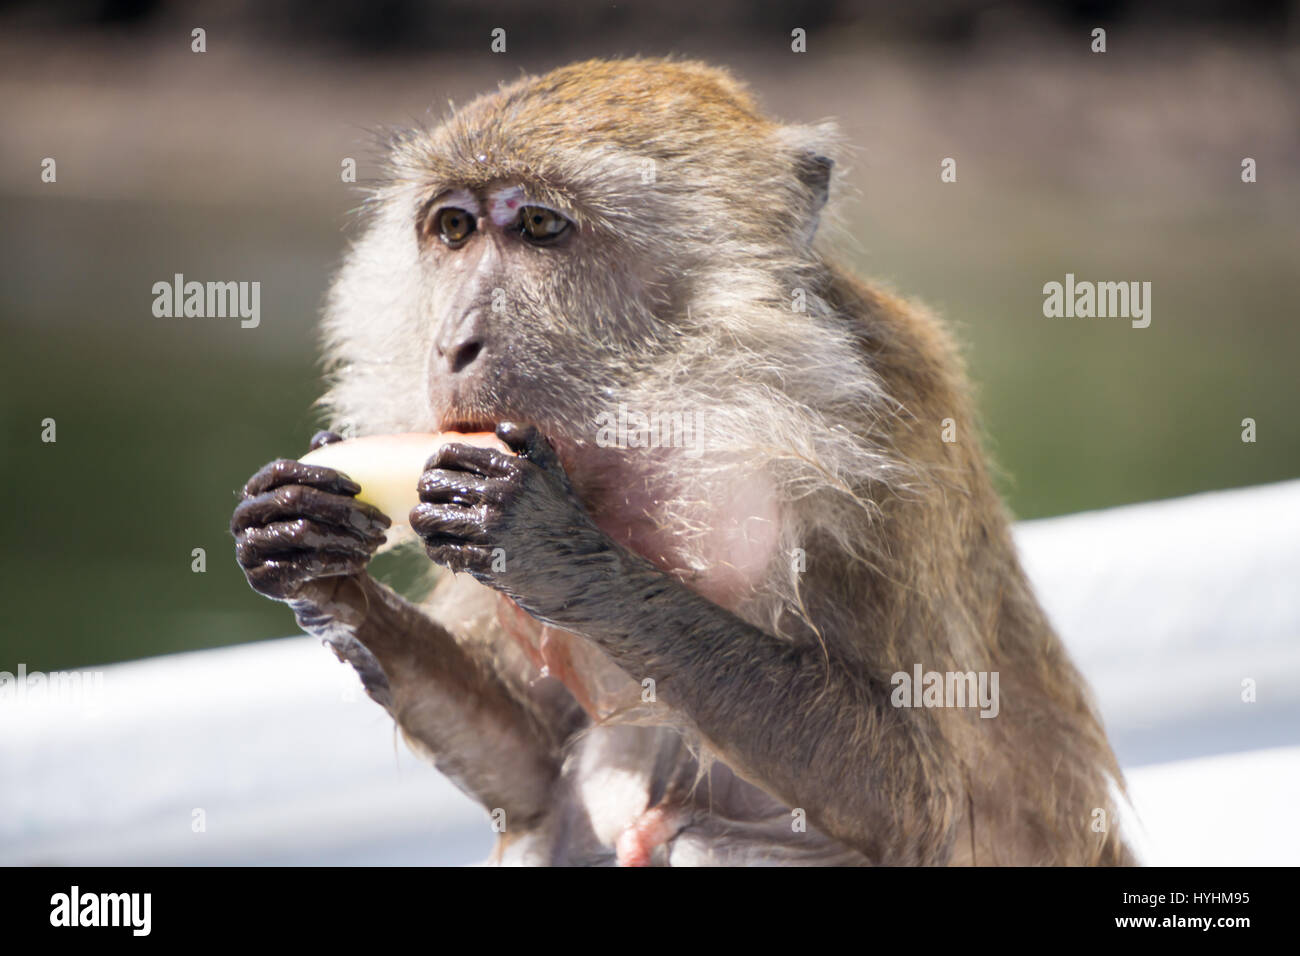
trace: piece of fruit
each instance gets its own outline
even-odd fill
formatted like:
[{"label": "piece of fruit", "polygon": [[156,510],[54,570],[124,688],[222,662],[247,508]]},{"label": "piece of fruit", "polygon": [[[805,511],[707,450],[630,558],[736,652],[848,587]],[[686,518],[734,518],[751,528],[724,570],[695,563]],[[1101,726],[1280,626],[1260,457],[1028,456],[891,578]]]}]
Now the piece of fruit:
[{"label": "piece of fruit", "polygon": [[427,460],[444,444],[461,443],[494,448],[511,454],[509,447],[491,432],[443,432],[439,433],[408,433],[362,437],[324,445],[301,457],[300,462],[331,468],[343,473],[362,487],[356,498],[379,508],[397,525],[406,525],[409,511],[419,502],[417,484]]}]

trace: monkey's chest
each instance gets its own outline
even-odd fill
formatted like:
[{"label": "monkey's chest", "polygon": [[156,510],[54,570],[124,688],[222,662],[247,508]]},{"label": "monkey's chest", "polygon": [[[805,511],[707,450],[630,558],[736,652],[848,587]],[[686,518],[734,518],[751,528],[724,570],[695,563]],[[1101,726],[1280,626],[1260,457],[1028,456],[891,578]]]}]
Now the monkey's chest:
[{"label": "monkey's chest", "polygon": [[561,681],[592,719],[598,722],[636,702],[638,687],[596,647],[571,632],[539,622],[505,596],[498,596],[497,617],[506,634],[519,645],[538,672],[539,677],[551,676]]}]

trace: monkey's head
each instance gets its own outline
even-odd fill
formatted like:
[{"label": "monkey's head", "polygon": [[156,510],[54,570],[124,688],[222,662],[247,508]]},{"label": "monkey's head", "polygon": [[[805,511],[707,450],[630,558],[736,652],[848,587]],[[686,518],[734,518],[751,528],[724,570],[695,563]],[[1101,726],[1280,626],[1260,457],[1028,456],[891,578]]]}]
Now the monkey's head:
[{"label": "monkey's head", "polygon": [[[700,519],[691,508],[719,498],[718,474],[739,475],[755,495],[792,482],[797,496],[860,467],[876,450],[844,439],[840,409],[856,415],[882,397],[845,324],[825,302],[827,271],[812,243],[833,165],[825,156],[830,127],[786,127],[764,116],[743,87],[725,72],[696,63],[637,59],[580,63],[512,83],[455,111],[436,129],[399,132],[392,144],[386,178],[372,197],[369,229],[355,245],[333,288],[324,326],[334,385],[325,400],[338,424],[351,423],[359,433],[489,427],[507,418],[537,425],[552,440],[580,491],[610,477],[621,461],[642,478],[667,456],[674,459],[634,507],[654,507],[683,526]],[[703,454],[685,462],[680,450],[601,443],[600,423],[619,419],[621,408],[635,416],[691,416]]]}]

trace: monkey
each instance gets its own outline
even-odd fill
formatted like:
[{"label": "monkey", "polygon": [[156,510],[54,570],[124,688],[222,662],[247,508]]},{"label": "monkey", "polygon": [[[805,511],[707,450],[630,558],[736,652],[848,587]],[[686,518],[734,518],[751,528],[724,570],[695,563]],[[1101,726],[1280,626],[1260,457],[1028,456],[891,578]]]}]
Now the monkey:
[{"label": "monkey", "polygon": [[[953,338],[935,315],[848,271],[821,229],[841,140],[833,124],[789,125],[769,117],[731,72],[691,60],[635,58],[581,62],[501,85],[429,126],[392,133],[385,167],[323,307],[329,430],[312,437],[311,448],[353,434],[493,430],[513,453],[451,442],[427,461],[410,515],[387,515],[357,500],[358,485],[342,473],[284,458],[266,465],[245,484],[231,522],[238,562],[254,590],[288,604],[300,626],[349,663],[413,748],[501,821],[492,862],[535,865],[1110,865],[1136,862],[1117,825],[1124,783],[1091,695],[1026,581],[984,453],[965,372]],[[924,672],[997,675],[1000,701],[995,717],[966,706],[908,706],[897,675]],[[431,594],[409,600],[372,577],[368,562],[391,537],[418,541],[436,574]]]}]

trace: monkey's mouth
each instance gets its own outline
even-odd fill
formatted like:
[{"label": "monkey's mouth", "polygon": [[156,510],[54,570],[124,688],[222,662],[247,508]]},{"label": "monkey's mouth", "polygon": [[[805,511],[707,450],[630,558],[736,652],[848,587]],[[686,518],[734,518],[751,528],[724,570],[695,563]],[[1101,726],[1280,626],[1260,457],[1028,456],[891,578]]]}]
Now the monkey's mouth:
[{"label": "monkey's mouth", "polygon": [[501,423],[512,422],[518,425],[534,425],[559,453],[561,449],[554,435],[547,426],[532,416],[509,409],[498,408],[482,411],[476,408],[467,408],[463,406],[450,408],[438,418],[438,432],[456,432],[464,434],[483,433],[494,434]]},{"label": "monkey's mouth", "polygon": [[[438,427],[440,432],[455,432],[464,434],[481,433],[495,434],[498,424],[502,422],[515,422],[519,424],[534,424],[523,416],[504,415],[499,418],[494,418],[483,416],[462,417],[458,416],[449,416],[443,419]],[[551,441],[550,436],[543,430],[542,435]]]},{"label": "monkey's mouth", "polygon": [[439,427],[439,431],[467,433],[483,432],[494,433],[498,422],[492,419],[484,418],[455,418],[442,421]]}]

